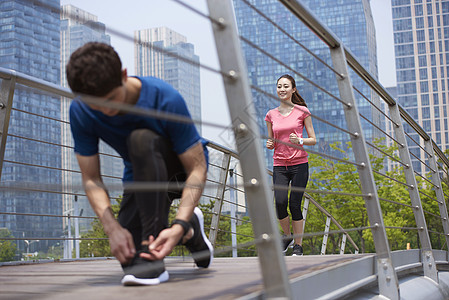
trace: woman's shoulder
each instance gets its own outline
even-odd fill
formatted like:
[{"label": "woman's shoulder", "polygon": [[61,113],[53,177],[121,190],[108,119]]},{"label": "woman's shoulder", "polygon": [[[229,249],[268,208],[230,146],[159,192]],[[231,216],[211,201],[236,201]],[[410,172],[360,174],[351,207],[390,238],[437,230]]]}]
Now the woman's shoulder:
[{"label": "woman's shoulder", "polygon": [[277,108],[270,109],[267,113],[266,115],[272,115],[274,113],[278,112],[278,108],[276,107]]},{"label": "woman's shoulder", "polygon": [[311,114],[308,108],[305,106],[295,104],[295,106],[294,104],[296,110],[299,112],[303,113],[304,115],[304,113],[308,115],[310,115]]}]

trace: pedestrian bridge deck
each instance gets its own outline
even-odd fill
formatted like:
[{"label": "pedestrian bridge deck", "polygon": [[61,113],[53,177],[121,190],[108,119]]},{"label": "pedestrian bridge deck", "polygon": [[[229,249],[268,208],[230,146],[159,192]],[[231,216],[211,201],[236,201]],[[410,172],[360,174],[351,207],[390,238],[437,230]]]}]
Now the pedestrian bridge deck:
[{"label": "pedestrian bridge deck", "polygon": [[[212,265],[209,269],[196,269],[191,258],[170,257],[165,260],[167,269],[170,275],[170,280],[157,286],[143,287],[124,287],[119,283],[123,275],[120,265],[116,259],[99,259],[77,260],[42,263],[31,263],[16,265],[4,265],[0,267],[0,299],[62,299],[66,300],[109,299],[233,299],[246,296],[263,290],[261,273],[257,257],[239,258],[215,258]],[[290,280],[316,272],[323,272],[329,268],[372,255],[349,254],[345,255],[316,255],[297,257],[285,257],[288,272]]]}]

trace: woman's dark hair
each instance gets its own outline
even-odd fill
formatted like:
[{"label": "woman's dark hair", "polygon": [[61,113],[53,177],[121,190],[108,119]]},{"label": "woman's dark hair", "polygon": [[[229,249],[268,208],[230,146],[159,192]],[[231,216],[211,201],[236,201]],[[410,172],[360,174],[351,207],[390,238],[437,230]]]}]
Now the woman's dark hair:
[{"label": "woman's dark hair", "polygon": [[[298,105],[307,107],[307,105],[305,101],[299,93],[297,89],[296,90],[292,95],[292,99],[291,97],[292,103],[293,103]],[[292,84],[292,88],[296,88],[296,83],[293,77],[287,74],[285,74],[278,78],[277,83],[278,83],[280,79],[284,78],[288,79],[291,83]]]},{"label": "woman's dark hair", "polygon": [[107,94],[113,89],[122,85],[122,66],[120,58],[114,49],[109,45],[97,42],[89,42],[72,53],[66,68],[67,80],[70,87],[74,93],[84,94],[94,96],[103,96]]}]

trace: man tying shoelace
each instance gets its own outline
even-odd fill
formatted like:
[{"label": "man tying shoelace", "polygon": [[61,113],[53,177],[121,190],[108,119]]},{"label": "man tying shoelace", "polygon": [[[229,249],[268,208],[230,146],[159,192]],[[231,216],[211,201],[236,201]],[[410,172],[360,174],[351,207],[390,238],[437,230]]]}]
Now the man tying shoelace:
[{"label": "man tying shoelace", "polygon": [[[177,244],[184,244],[191,253],[198,267],[207,268],[212,262],[213,248],[204,232],[203,214],[197,206],[206,180],[208,160],[207,143],[197,132],[182,96],[168,84],[159,79],[151,77],[128,77],[118,55],[112,47],[102,43],[92,42],[84,45],[73,53],[67,66],[67,79],[70,87],[77,97],[73,101],[70,108],[70,124],[75,144],[75,150],[82,176],[82,181],[91,206],[99,218],[109,239],[112,254],[119,260],[125,273],[121,283],[125,285],[156,285],[169,279],[163,260]],[[118,220],[114,218],[108,193],[102,181],[98,148],[100,138],[116,150],[123,159],[125,165],[123,180],[125,187]],[[169,227],[168,216],[172,200],[181,198],[175,219]],[[129,107],[143,111],[157,112],[162,118],[149,117],[143,114],[134,114],[122,107]],[[158,184],[155,188],[134,189],[132,184],[149,184]]]}]

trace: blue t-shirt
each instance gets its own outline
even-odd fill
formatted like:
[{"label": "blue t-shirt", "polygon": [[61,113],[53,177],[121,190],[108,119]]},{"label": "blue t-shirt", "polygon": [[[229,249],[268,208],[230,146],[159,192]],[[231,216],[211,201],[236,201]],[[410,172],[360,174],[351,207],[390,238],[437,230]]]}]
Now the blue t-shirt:
[{"label": "blue t-shirt", "polygon": [[[208,163],[207,141],[200,137],[193,123],[177,122],[137,115],[130,113],[111,117],[92,109],[79,99],[73,99],[70,108],[70,125],[75,144],[75,152],[83,156],[90,156],[98,153],[99,138],[103,140],[119,153],[123,160],[125,166],[123,180],[128,181],[133,180],[132,168],[127,149],[126,140],[130,133],[136,129],[147,128],[166,138],[172,143],[174,152],[178,154],[182,154],[197,142],[202,142],[206,159]],[[166,113],[191,118],[184,100],[180,94],[169,84],[159,79],[152,77],[137,77],[142,84],[139,98],[135,106],[143,109],[160,111]]]}]

